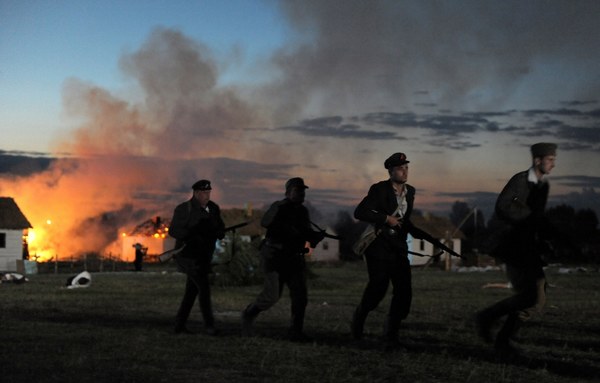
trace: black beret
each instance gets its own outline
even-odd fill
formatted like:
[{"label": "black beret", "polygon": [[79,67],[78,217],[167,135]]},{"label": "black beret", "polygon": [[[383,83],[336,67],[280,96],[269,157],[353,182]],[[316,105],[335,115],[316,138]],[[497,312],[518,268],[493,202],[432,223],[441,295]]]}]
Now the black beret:
[{"label": "black beret", "polygon": [[531,146],[531,153],[533,158],[540,158],[551,155],[556,155],[556,153],[557,145],[553,143],[537,143]]},{"label": "black beret", "polygon": [[198,190],[205,191],[212,190],[210,181],[208,180],[200,180],[198,181],[192,185],[192,189],[195,191]]},{"label": "black beret", "polygon": [[384,165],[386,169],[390,169],[396,166],[400,166],[408,163],[411,161],[408,161],[406,155],[403,153],[393,153],[389,158],[385,160]]}]

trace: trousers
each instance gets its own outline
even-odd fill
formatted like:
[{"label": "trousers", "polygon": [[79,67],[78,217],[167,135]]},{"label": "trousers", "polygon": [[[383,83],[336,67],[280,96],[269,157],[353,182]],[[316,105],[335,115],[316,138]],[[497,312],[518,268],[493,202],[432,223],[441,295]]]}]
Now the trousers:
[{"label": "trousers", "polygon": [[407,317],[410,310],[412,298],[411,270],[409,261],[407,257],[401,256],[390,259],[382,259],[371,257],[366,258],[369,280],[365,289],[360,303],[356,310],[355,316],[357,323],[362,324],[370,311],[374,310],[384,298],[390,283],[391,282],[393,288],[386,326],[387,336],[394,337],[398,330],[401,321]]},{"label": "trousers", "polygon": [[262,311],[267,310],[278,302],[282,294],[284,286],[288,286],[291,302],[291,328],[298,332],[302,332],[306,307],[308,302],[308,296],[306,280],[306,269],[303,255],[297,254],[295,259],[288,262],[263,256],[261,259],[261,268],[264,274],[264,282],[263,287],[253,303],[249,305],[246,311],[249,316],[255,317]]},{"label": "trousers", "polygon": [[526,321],[536,314],[539,314],[545,304],[546,298],[545,288],[546,284],[545,276],[542,267],[533,267],[515,266],[510,264],[506,264],[507,276],[513,287],[514,291],[513,295],[498,302],[486,308],[480,312],[480,317],[487,322],[492,322],[504,316],[508,317],[497,336],[496,345],[505,345],[517,330],[522,322]]},{"label": "trousers", "polygon": [[176,326],[183,327],[187,321],[195,301],[197,296],[205,327],[214,327],[214,318],[212,309],[210,285],[208,272],[201,270],[195,270],[191,269],[186,271],[186,284],[184,294],[176,316]]}]

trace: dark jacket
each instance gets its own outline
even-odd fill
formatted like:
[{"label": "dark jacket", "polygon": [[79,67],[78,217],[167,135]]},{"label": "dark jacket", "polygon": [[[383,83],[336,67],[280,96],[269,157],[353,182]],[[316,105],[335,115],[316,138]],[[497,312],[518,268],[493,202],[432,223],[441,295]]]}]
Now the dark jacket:
[{"label": "dark jacket", "polygon": [[169,229],[169,234],[176,239],[176,247],[179,248],[185,244],[185,248],[178,256],[185,258],[197,260],[203,264],[210,264],[217,240],[223,238],[225,226],[220,214],[220,209],[218,205],[211,201],[207,203],[208,212],[200,206],[201,205],[193,198],[179,205],[175,208]]},{"label": "dark jacket", "polygon": [[359,220],[373,224],[377,230],[381,230],[381,234],[377,238],[367,249],[365,256],[386,259],[390,259],[396,256],[406,256],[408,249],[406,241],[412,225],[410,218],[413,208],[415,193],[415,188],[405,183],[406,193],[407,210],[403,217],[401,229],[396,231],[394,235],[389,235],[389,228],[385,223],[387,215],[393,215],[398,206],[391,180],[385,180],[372,185],[369,190],[368,194],[359,204],[356,208],[354,213],[354,217]]},{"label": "dark jacket", "polygon": [[266,238],[266,244],[279,249],[286,255],[302,253],[308,241],[313,248],[323,237],[322,234],[311,229],[311,227],[308,210],[304,205],[295,203],[286,198],[282,200],[274,202],[265,213],[261,221],[261,225],[267,229]]},{"label": "dark jacket", "polygon": [[516,174],[510,179],[498,196],[495,207],[495,214],[499,222],[495,230],[504,234],[496,240],[499,242],[494,255],[502,259],[507,263],[538,266],[542,264],[538,249],[538,238],[540,231],[546,224],[544,213],[549,191],[549,184],[545,182],[532,183],[528,181],[528,170]]}]

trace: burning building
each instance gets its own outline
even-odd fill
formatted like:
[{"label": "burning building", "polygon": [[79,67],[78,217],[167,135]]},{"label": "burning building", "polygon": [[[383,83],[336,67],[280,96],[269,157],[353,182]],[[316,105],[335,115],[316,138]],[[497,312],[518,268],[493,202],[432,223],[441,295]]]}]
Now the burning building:
[{"label": "burning building", "polygon": [[147,249],[146,255],[149,259],[153,256],[156,256],[166,251],[174,248],[176,240],[168,235],[168,230],[169,222],[163,220],[158,216],[147,220],[137,226],[130,232],[123,232],[121,235],[121,258],[125,261],[133,261],[135,257],[135,246],[138,244]]}]

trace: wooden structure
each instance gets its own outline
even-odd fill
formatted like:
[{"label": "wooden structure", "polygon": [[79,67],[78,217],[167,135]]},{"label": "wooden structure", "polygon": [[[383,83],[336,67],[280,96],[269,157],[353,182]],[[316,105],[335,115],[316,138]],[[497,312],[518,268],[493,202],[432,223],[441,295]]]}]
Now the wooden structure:
[{"label": "wooden structure", "polygon": [[22,261],[27,255],[26,231],[32,227],[30,223],[21,211],[13,198],[7,197],[0,197],[0,271],[17,271],[18,263]]}]

